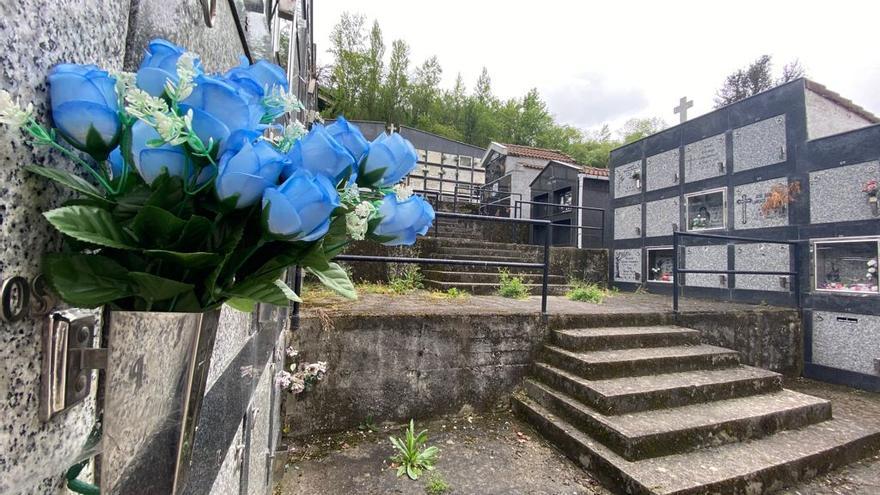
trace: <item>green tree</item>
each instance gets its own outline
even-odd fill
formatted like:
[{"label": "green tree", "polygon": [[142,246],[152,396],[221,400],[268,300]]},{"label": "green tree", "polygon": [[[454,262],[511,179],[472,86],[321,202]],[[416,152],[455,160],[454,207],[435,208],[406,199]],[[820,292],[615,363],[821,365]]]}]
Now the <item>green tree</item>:
[{"label": "green tree", "polygon": [[362,118],[363,114],[361,106],[363,89],[365,85],[366,65],[367,56],[365,44],[364,29],[365,16],[345,12],[331,32],[330,47],[329,51],[335,57],[335,62],[331,71],[330,79],[334,92],[334,104],[330,111],[334,114],[344,114],[352,118]]},{"label": "green tree", "polygon": [[435,121],[438,114],[437,106],[441,95],[440,84],[442,73],[442,69],[435,55],[426,60],[416,69],[411,88],[410,99],[411,114],[410,119],[413,124],[423,128],[429,126]]},{"label": "green tree", "polygon": [[388,69],[382,91],[381,120],[394,123],[409,123],[404,120],[408,110],[410,82],[408,73],[409,65],[409,48],[406,42],[402,40],[395,40],[392,44],[392,49]]},{"label": "green tree", "polygon": [[364,114],[362,118],[369,118],[377,113],[380,103],[382,92],[382,85],[384,62],[385,47],[380,27],[378,21],[374,21],[369,38],[369,46],[365,62],[366,75],[365,86],[363,89],[363,102],[362,102]]},{"label": "green tree", "polygon": [[715,98],[715,108],[719,108],[749,97],[774,87],[804,76],[805,71],[797,59],[785,65],[780,78],[774,79],[772,75],[772,56],[764,54],[745,68],[739,69],[727,76],[723,85],[718,91]]},{"label": "green tree", "polygon": [[645,137],[656,133],[668,127],[667,123],[661,118],[634,118],[627,120],[619,132],[623,140],[623,144],[627,144],[636,141]]}]

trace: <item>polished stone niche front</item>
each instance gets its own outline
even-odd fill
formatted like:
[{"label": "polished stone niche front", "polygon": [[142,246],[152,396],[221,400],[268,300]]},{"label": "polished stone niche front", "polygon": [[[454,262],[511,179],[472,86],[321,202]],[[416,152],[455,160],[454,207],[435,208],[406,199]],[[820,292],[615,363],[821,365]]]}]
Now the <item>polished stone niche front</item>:
[{"label": "polished stone niche front", "polygon": [[783,162],[787,160],[786,139],[786,120],[785,115],[779,115],[748,125],[733,130],[733,172],[738,172]]},{"label": "polished stone niche front", "polygon": [[679,183],[679,164],[680,158],[679,148],[675,148],[665,152],[650,156],[646,158],[645,172],[646,178],[646,190],[651,191],[662,189],[674,186]]},{"label": "polished stone niche front", "polygon": [[642,206],[637,204],[625,207],[616,208],[614,212],[614,239],[624,239],[637,238],[641,237]]},{"label": "polished stone niche front", "polygon": [[689,183],[723,175],[727,173],[726,158],[726,134],[718,134],[684,146],[684,182]]},{"label": "polished stone niche front", "polygon": [[680,209],[679,197],[673,197],[656,201],[646,203],[646,226],[645,224],[646,237],[670,236],[678,229]]},{"label": "polished stone niche front", "polygon": [[663,246],[659,247],[650,247],[646,248],[647,258],[647,280],[650,282],[667,283],[672,283],[674,279],[673,274],[673,248],[670,246]]},{"label": "polished stone niche front", "polygon": [[[734,216],[733,229],[747,229],[777,227],[788,225],[788,205],[784,205],[776,209],[770,209],[764,206],[770,196],[774,187],[784,188],[788,192],[789,184],[786,178],[781,178],[735,186],[731,204]],[[792,201],[797,201],[797,197],[792,197]]]},{"label": "polished stone niche front", "polygon": [[697,231],[726,229],[727,208],[726,189],[721,188],[712,190],[699,192],[686,195],[685,200],[686,227],[688,231]]},{"label": "polished stone niche front", "polygon": [[642,180],[641,173],[641,159],[618,167],[614,171],[614,198],[619,198],[633,195],[641,192],[641,184]]},{"label": "polished stone niche front", "polygon": [[875,360],[880,358],[880,316],[826,311],[814,311],[812,321],[812,363],[870,375],[877,375],[880,371],[876,367]]},{"label": "polished stone niche front", "polygon": [[[685,259],[684,268],[690,270],[728,270],[727,245],[708,245],[706,246],[687,246],[684,253]],[[728,288],[729,277],[725,274],[713,274],[691,273],[685,275],[684,280],[687,286],[705,287],[712,288]]]},{"label": "polished stone niche front", "polygon": [[877,202],[872,203],[869,195],[863,191],[867,182],[871,180],[880,180],[880,161],[871,161],[857,164],[811,172],[809,176],[810,190],[810,223],[824,223],[859,220],[880,219],[880,213]]},{"label": "polished stone niche front", "polygon": [[880,237],[860,238],[817,240],[812,243],[813,262],[813,287],[815,291],[850,294],[880,294],[878,287],[878,255],[880,255]]},{"label": "polished stone niche front", "polygon": [[[785,244],[759,243],[735,244],[734,253],[734,269],[738,271],[765,271],[786,272],[790,271],[790,246]],[[740,289],[785,292],[791,290],[791,280],[789,276],[781,275],[767,275],[737,274],[735,280],[735,288]]]},{"label": "polished stone niche front", "polygon": [[642,250],[638,248],[633,249],[619,249],[614,251],[614,260],[613,264],[614,272],[614,281],[637,283],[642,282]]}]

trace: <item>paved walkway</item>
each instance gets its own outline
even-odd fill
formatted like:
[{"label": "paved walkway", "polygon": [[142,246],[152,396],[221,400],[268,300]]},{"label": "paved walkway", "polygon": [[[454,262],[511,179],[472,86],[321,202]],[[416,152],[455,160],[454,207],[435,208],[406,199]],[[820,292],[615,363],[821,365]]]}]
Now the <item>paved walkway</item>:
[{"label": "paved walkway", "polygon": [[[361,292],[357,301],[349,301],[324,290],[310,293],[307,288],[304,294],[305,302],[303,306],[304,314],[318,308],[330,314],[364,315],[474,314],[478,315],[540,313],[541,297],[535,296],[520,300],[497,296],[468,296],[456,298],[449,298],[427,291],[417,291],[407,295],[366,293]],[[600,304],[572,301],[563,296],[548,296],[548,314],[603,314],[672,312],[671,296],[642,293],[612,293]],[[718,301],[709,301],[690,298],[681,300],[680,311],[691,312],[765,309],[769,306],[750,305]]]},{"label": "paved walkway", "polygon": [[[429,444],[442,448],[438,471],[451,487],[447,494],[479,495],[524,494],[546,494],[609,495],[610,493],[585,471],[566,458],[527,425],[506,411],[490,415],[438,419],[416,426],[429,429]],[[405,478],[397,479],[388,459],[394,453],[387,436],[401,434],[402,425],[380,425],[379,431],[364,433],[355,431],[303,440],[295,444],[274,493],[287,495],[336,494],[424,494],[426,480],[412,481]],[[782,491],[786,495],[875,495],[880,493],[880,454]],[[833,400],[834,416],[855,417],[880,426],[880,395],[804,379],[786,380],[787,388]]]}]

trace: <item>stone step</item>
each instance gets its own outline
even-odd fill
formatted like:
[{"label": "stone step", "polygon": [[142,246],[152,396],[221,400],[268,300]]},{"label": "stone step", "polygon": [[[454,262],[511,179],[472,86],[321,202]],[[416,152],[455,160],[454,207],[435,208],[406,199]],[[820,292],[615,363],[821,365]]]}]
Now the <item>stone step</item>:
[{"label": "stone step", "polygon": [[[466,272],[446,271],[422,270],[424,277],[435,281],[461,283],[483,283],[498,284],[500,277],[497,271],[491,272]],[[522,278],[525,283],[540,284],[543,277],[542,273],[520,273],[515,275]],[[567,281],[565,277],[560,275],[549,275],[548,279],[551,284],[559,284],[564,285]],[[482,267],[472,267],[479,270]]]},{"label": "stone step", "polygon": [[608,327],[562,330],[557,330],[552,333],[552,341],[558,346],[568,350],[600,350],[657,347],[696,344],[700,343],[700,331],[676,326],[634,326],[632,327]]},{"label": "stone step", "polygon": [[502,267],[474,265],[444,265],[424,263],[419,263],[423,272],[431,271],[454,272],[497,274],[501,270],[507,270],[509,273],[518,275],[523,274],[535,273],[542,269],[533,267]]},{"label": "stone step", "polygon": [[445,236],[441,235],[432,239],[433,242],[439,246],[462,247],[489,247],[505,249],[507,248],[516,249],[530,250],[534,252],[542,252],[543,246],[524,244],[509,242],[487,241],[470,237],[468,238]]},{"label": "stone step", "polygon": [[579,463],[619,492],[634,495],[754,494],[773,492],[870,455],[880,447],[880,432],[847,418],[839,418],[745,442],[731,443],[690,452],[635,461],[628,461],[528,397],[518,396],[512,400],[512,408],[574,461]]},{"label": "stone step", "polygon": [[448,246],[441,246],[436,249],[437,256],[448,257],[456,257],[462,255],[488,255],[508,257],[512,259],[521,259],[529,261],[537,260],[537,256],[530,253],[525,253],[514,246],[507,248],[485,247],[470,247]]},{"label": "stone step", "polygon": [[[459,289],[474,295],[496,295],[499,287],[497,283],[463,283],[438,281],[427,278],[422,281],[425,288],[443,291],[453,288]],[[548,295],[563,295],[567,293],[570,288],[567,284],[548,284]],[[536,284],[526,283],[525,285],[529,290],[531,295],[541,295],[542,289],[542,284]]]},{"label": "stone step", "polygon": [[[511,255],[505,254],[496,254],[490,251],[483,250],[485,251],[481,253],[467,254],[450,254],[448,257],[438,252],[437,256],[452,259],[481,261],[480,260],[497,262],[498,261],[506,261],[520,263],[543,263],[543,259],[540,259],[522,254]],[[535,267],[532,268],[534,271]]]},{"label": "stone step", "polygon": [[736,351],[709,345],[677,346],[650,348],[624,349],[582,352],[573,352],[554,346],[544,345],[544,361],[588,379],[612,378],[626,376],[634,376],[702,369],[712,369],[739,365],[740,356]]},{"label": "stone step", "polygon": [[765,437],[783,430],[798,428],[831,419],[831,405],[829,401],[785,389],[774,393],[623,415],[604,415],[569,396],[542,383],[527,378],[524,389],[529,397],[630,461],[683,453],[710,446]]},{"label": "stone step", "polygon": [[701,370],[597,380],[588,380],[548,364],[537,362],[533,368],[533,374],[539,380],[580,400],[603,414],[621,414],[721,400],[779,391],[782,387],[782,376],[777,373],[744,365],[712,370]]}]

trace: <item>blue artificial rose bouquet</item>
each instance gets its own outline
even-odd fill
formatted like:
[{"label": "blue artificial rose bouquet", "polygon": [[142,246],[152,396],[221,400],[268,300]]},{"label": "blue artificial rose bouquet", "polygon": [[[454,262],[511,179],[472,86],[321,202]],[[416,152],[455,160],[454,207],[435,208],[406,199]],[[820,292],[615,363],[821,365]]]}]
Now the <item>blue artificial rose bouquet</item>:
[{"label": "blue artificial rose bouquet", "polygon": [[48,76],[53,128],[35,122],[31,104],[22,109],[6,91],[0,91],[0,123],[23,129],[37,145],[50,146],[76,162],[92,180],[59,169],[33,166],[26,169],[76,191],[78,197],[43,215],[65,236],[65,252],[46,254],[42,268],[53,290],[67,303],[85,308],[107,305],[115,309],[191,312],[210,310],[224,303],[250,311],[257,302],[281,305],[299,298],[280,278],[289,266],[301,265],[343,296],[356,297],[344,270],[331,260],[352,240],[369,239],[390,245],[411,244],[429,229],[435,215],[430,206],[398,183],[416,166],[417,154],[410,143],[397,134],[382,135],[370,144],[356,127],[341,117],[328,127],[316,123],[309,129],[287,115],[304,107],[289,91],[286,74],[279,66],[263,61],[242,64],[223,74],[206,74],[197,56],[165,40],[151,41],[137,73],[110,73],[92,65],[60,64]]}]

